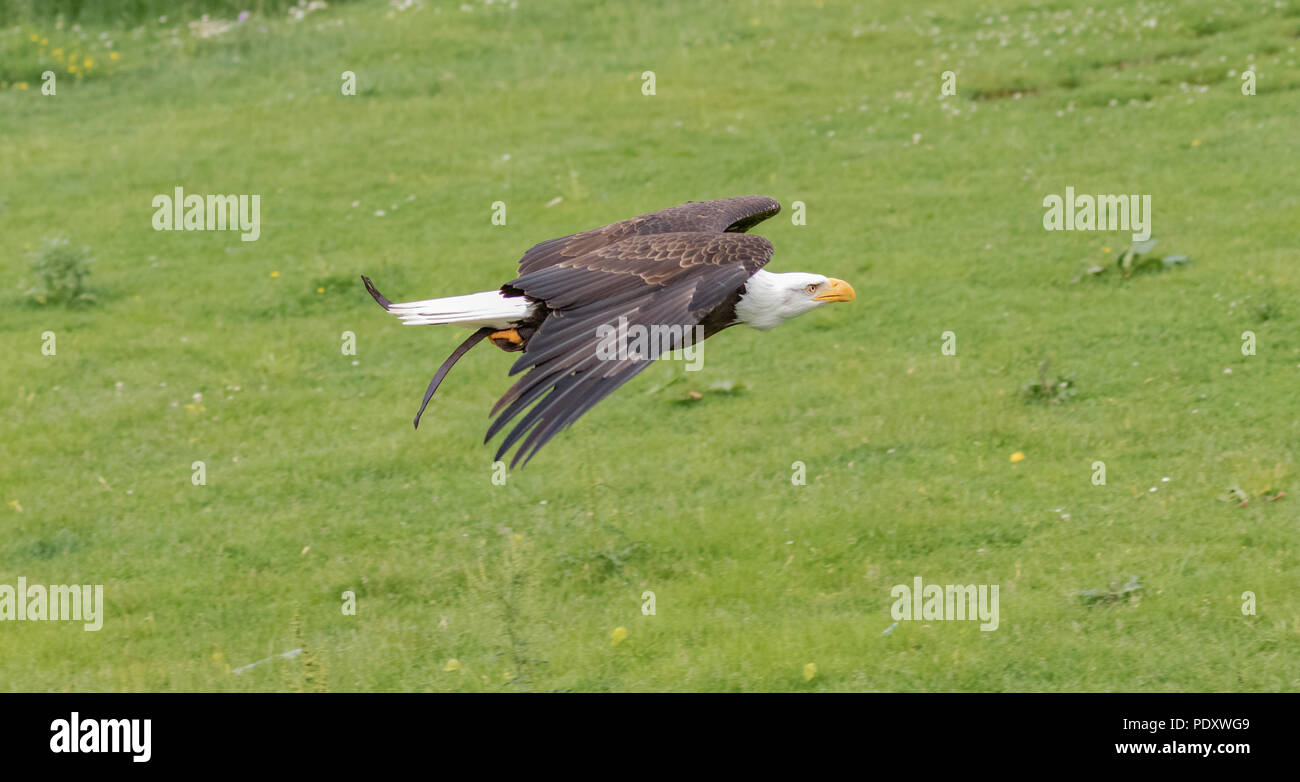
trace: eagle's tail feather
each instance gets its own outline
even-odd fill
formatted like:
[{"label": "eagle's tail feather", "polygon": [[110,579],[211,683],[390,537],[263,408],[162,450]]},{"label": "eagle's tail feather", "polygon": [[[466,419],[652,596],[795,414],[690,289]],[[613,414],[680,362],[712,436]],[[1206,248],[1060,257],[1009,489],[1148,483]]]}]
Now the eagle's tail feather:
[{"label": "eagle's tail feather", "polygon": [[527,299],[520,296],[507,297],[499,290],[487,291],[465,295],[399,303],[393,303],[377,291],[370,279],[363,276],[363,281],[369,293],[384,309],[398,317],[406,325],[460,324],[470,326],[492,326],[503,329],[526,317],[531,306]]},{"label": "eagle's tail feather", "polygon": [[371,280],[363,274],[362,279],[367,290],[370,294],[385,310],[389,310],[392,306],[392,302],[382,295],[374,286]]}]

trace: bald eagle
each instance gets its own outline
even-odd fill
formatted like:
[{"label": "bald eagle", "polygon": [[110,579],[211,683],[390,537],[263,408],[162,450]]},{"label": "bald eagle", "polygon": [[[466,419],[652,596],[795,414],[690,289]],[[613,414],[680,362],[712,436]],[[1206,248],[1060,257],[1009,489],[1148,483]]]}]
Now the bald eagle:
[{"label": "bald eagle", "polygon": [[[842,280],[809,273],[774,273],[763,270],[775,251],[768,239],[744,232],[780,211],[780,203],[765,196],[745,196],[679,205],[535,245],[521,257],[518,276],[495,291],[395,304],[382,295],[367,277],[361,277],[372,298],[407,325],[456,324],[476,329],[441,365],[430,382],[414,421],[415,426],[442,380],[461,357],[485,338],[506,352],[521,352],[509,375],[526,372],[493,407],[485,443],[523,413],[495,453],[497,461],[522,440],[510,464],[527,463],[547,441],[661,355],[740,323],[764,331],[824,304],[855,300],[854,288]],[[615,351],[611,342],[638,326],[668,335],[631,351]]]}]

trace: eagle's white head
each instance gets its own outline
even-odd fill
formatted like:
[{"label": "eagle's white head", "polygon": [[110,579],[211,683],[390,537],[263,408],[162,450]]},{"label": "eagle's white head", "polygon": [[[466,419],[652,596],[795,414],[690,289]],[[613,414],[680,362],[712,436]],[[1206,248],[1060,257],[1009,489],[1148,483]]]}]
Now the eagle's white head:
[{"label": "eagle's white head", "polygon": [[845,281],[820,275],[799,272],[775,273],[759,270],[746,281],[745,292],[736,305],[737,321],[756,329],[766,331],[792,318],[831,302],[846,302],[855,300],[855,290]]}]

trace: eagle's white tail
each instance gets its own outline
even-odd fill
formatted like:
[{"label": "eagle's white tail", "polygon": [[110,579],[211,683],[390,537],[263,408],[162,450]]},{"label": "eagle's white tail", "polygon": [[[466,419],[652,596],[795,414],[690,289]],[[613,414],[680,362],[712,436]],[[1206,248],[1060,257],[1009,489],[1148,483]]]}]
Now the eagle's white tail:
[{"label": "eagle's white tail", "polygon": [[399,303],[393,303],[377,291],[369,279],[362,277],[367,289],[375,300],[388,311],[401,319],[404,325],[455,324],[478,328],[487,327],[505,329],[525,318],[533,305],[523,297],[506,297],[498,290],[475,293],[466,295]]}]

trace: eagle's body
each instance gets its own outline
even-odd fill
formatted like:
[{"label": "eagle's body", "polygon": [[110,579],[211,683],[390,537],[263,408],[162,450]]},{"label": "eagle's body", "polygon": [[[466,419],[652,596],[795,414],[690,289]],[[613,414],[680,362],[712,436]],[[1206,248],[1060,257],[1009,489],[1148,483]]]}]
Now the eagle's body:
[{"label": "eagle's body", "polygon": [[[429,387],[415,422],[453,363],[484,337],[508,352],[522,351],[509,374],[530,370],[497,402],[485,442],[536,402],[509,433],[496,453],[498,459],[527,434],[511,463],[529,460],[549,439],[668,350],[683,347],[681,335],[708,337],[741,322],[763,331],[828,301],[852,301],[853,289],[843,281],[802,273],[773,274],[762,269],[775,251],[768,239],[743,232],[781,210],[778,201],[760,195],[685,204],[538,244],[522,256],[517,277],[496,291],[406,303],[391,303],[364,277],[367,288],[378,303],[410,325],[456,323],[478,329],[441,366]],[[669,345],[652,346],[647,354],[610,358],[609,334],[615,326],[640,326],[680,335]]]}]

